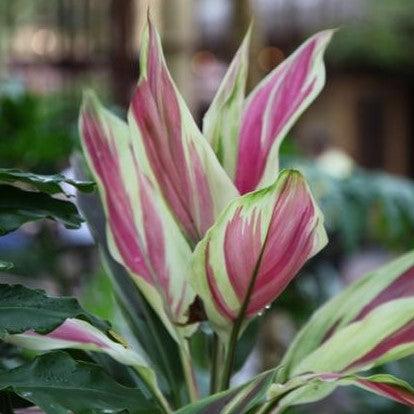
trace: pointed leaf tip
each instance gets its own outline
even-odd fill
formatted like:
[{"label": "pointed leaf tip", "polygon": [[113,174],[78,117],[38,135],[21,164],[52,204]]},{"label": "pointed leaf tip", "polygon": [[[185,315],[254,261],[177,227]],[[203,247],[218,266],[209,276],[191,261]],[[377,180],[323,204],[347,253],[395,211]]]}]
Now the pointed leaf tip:
[{"label": "pointed leaf tip", "polygon": [[316,34],[310,38],[298,49],[267,76],[253,91],[248,98],[244,110],[241,122],[235,182],[238,189],[242,194],[267,185],[272,181],[275,168],[277,171],[279,165],[278,156],[280,144],[289,130],[300,115],[316,97],[322,89],[325,82],[325,70],[323,60],[323,54],[333,34],[333,30],[327,30]]}]

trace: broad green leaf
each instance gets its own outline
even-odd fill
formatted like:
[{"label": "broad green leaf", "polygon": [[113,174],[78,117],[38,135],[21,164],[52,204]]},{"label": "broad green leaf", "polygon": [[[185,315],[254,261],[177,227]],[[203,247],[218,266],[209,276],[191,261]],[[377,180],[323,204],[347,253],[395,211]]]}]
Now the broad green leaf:
[{"label": "broad green leaf", "polygon": [[375,271],[371,272],[351,285],[337,296],[333,298],[314,314],[310,320],[301,330],[288,350],[282,362],[285,368],[285,376],[280,380],[284,380],[291,376],[292,371],[303,359],[317,348],[330,336],[336,331],[346,326],[353,321],[360,319],[366,315],[377,306],[399,297],[414,297],[414,251],[404,255]]},{"label": "broad green leaf", "polygon": [[108,330],[110,325],[97,319],[82,309],[75,298],[65,297],[60,298],[47,296],[44,291],[29,289],[21,285],[12,285],[0,284],[0,334],[16,334],[31,330],[41,334],[48,333],[60,325],[68,318],[81,318],[104,330]]},{"label": "broad green leaf", "polygon": [[105,413],[118,413],[122,411],[132,414],[157,414],[162,412],[154,402],[150,401],[144,393],[138,388],[128,388],[116,382],[110,377],[97,365],[76,361],[63,352],[54,352],[37,357],[34,361],[11,370],[0,372],[0,389],[6,389],[14,391],[22,397],[38,406],[48,414],[61,414],[70,412],[86,414]]},{"label": "broad green leaf", "polygon": [[190,242],[194,244],[201,239],[230,200],[239,194],[218,161],[212,149],[199,130],[190,112],[175,86],[166,66],[158,33],[150,21],[144,33],[141,48],[141,76],[132,98],[128,117],[131,133],[132,143],[138,162],[146,174],[154,180],[178,223]]},{"label": "broad green leaf", "polygon": [[210,106],[203,119],[203,134],[214,150],[218,159],[230,178],[234,178],[236,169],[236,165],[240,124],[245,98],[245,92],[248,69],[249,48],[251,33],[251,27],[250,27],[239,49],[234,57],[220,86]]},{"label": "broad green leaf", "polygon": [[228,336],[233,324],[242,318],[248,320],[260,313],[281,294],[306,261],[320,251],[328,241],[323,225],[323,218],[314,200],[302,175],[294,170],[281,171],[273,186],[243,196],[230,203],[202,241],[198,244],[194,254],[194,271],[190,276],[195,291],[202,299],[207,315],[215,330],[224,338]]},{"label": "broad green leaf", "polygon": [[333,34],[333,30],[326,30],[313,35],[290,56],[273,70],[252,92],[246,102],[241,122],[235,183],[238,190],[242,194],[270,185],[273,181],[275,173],[279,167],[279,149],[282,141],[290,129],[302,113],[319,94],[325,84],[325,70],[323,60],[323,54]]},{"label": "broad green leaf", "polygon": [[1,260],[0,261],[0,271],[4,270],[8,270],[14,267],[13,263]]},{"label": "broad green leaf", "polygon": [[0,168],[0,183],[12,185],[23,190],[43,192],[51,195],[60,193],[65,194],[65,190],[63,188],[62,184],[68,184],[80,191],[85,192],[89,192],[93,191],[95,184],[89,181],[80,181],[67,178],[61,174],[46,175],[36,174],[15,169]]},{"label": "broad green leaf", "polygon": [[0,185],[0,236],[4,235],[17,229],[22,225],[28,222],[48,218],[62,223],[65,227],[75,229],[79,228],[83,221],[79,214],[75,205],[68,201],[54,198],[45,193],[27,191],[8,185]]},{"label": "broad green leaf", "polygon": [[195,296],[186,278],[190,270],[191,249],[152,181],[144,174],[138,161],[131,142],[129,129],[125,123],[104,109],[95,96],[89,93],[85,95],[80,118],[80,128],[84,150],[90,167],[97,181],[107,220],[107,232],[109,248],[115,259],[126,267],[146,299],[160,316],[170,333],[177,341],[180,336],[178,330],[189,333],[192,328],[180,330],[179,326],[185,327],[188,320],[188,309]]}]

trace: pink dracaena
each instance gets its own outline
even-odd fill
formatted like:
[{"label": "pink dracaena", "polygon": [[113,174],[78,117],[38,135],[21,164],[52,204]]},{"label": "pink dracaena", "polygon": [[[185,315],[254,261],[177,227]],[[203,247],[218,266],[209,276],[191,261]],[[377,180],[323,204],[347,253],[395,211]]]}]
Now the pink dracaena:
[{"label": "pink dracaena", "polygon": [[141,52],[141,76],[131,101],[129,113],[129,122],[138,160],[146,173],[154,177],[158,187],[184,233],[191,243],[195,243],[202,238],[205,233],[228,202],[237,195],[237,191],[215,156],[213,151],[202,135],[172,80],[165,63],[159,37],[150,20],[144,34]]},{"label": "pink dracaena", "polygon": [[228,174],[233,179],[238,190],[242,194],[270,185],[273,181],[279,167],[279,148],[285,136],[301,114],[319,94],[325,84],[325,70],[323,60],[323,54],[333,34],[333,29],[316,33],[289,57],[272,71],[251,93],[246,100],[244,94],[247,73],[248,51],[248,35],[245,39],[231,64],[215,98],[204,119],[204,133],[211,143]]},{"label": "pink dracaena", "polygon": [[243,196],[233,201],[225,210],[196,249],[194,255],[194,271],[192,278],[194,289],[202,299],[209,319],[220,335],[224,337],[229,335],[229,329],[239,318],[250,319],[255,316],[280,295],[305,262],[321,250],[327,242],[322,216],[312,197],[303,176],[299,172],[292,170],[281,171],[275,183],[271,186]]},{"label": "pink dracaena", "polygon": [[80,121],[82,141],[89,165],[98,183],[107,218],[107,225],[110,249],[115,258],[126,267],[149,302],[161,317],[172,335],[177,338],[176,327],[186,324],[188,317],[188,308],[194,299],[194,292],[185,277],[190,270],[189,264],[191,253],[189,246],[151,180],[142,170],[132,143],[128,125],[104,109],[93,95],[86,94],[84,100]]}]

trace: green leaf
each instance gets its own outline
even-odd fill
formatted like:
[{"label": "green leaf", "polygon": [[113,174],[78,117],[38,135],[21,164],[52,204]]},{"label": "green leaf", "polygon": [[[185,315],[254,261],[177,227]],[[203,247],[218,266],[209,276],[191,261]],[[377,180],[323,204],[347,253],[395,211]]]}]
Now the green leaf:
[{"label": "green leaf", "polygon": [[161,411],[148,399],[140,389],[126,387],[116,382],[97,365],[83,362],[77,362],[64,352],[52,352],[38,357],[33,361],[11,370],[0,373],[0,389],[6,389],[11,390],[40,407],[48,414],[62,414],[71,411],[78,414],[97,413],[118,413],[124,410],[129,413],[157,414]]},{"label": "green leaf", "polygon": [[97,319],[82,309],[75,298],[66,297],[56,298],[47,296],[44,291],[29,289],[21,285],[12,285],[0,284],[0,335],[22,333],[31,329],[41,334],[48,333],[64,322],[68,318],[81,318],[102,329],[107,330],[110,328],[108,324]]},{"label": "green leaf", "polygon": [[219,393],[187,406],[177,411],[176,414],[244,414],[250,412],[253,408],[257,408],[264,403],[267,391],[274,380],[277,371],[276,369],[261,374],[242,386]]},{"label": "green leaf", "polygon": [[54,198],[47,194],[27,191],[8,185],[0,185],[0,235],[4,235],[17,229],[22,225],[28,222],[41,219],[48,218],[62,223],[65,227],[75,229],[79,228],[83,221],[79,214],[75,205],[71,202]]},{"label": "green leaf", "polygon": [[0,260],[0,271],[4,270],[8,270],[14,267],[13,263],[4,261],[2,260]]},{"label": "green leaf", "polygon": [[54,194],[61,193],[66,194],[62,186],[64,184],[68,184],[83,192],[90,192],[94,190],[95,184],[91,181],[80,181],[67,178],[61,174],[45,175],[36,174],[15,169],[0,168],[0,184],[9,184],[24,190],[42,192],[53,195]]}]

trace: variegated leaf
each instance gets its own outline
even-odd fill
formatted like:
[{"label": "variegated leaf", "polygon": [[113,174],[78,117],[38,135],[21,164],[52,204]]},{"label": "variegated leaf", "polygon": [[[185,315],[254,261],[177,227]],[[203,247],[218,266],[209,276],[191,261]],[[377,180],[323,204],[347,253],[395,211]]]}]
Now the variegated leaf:
[{"label": "variegated leaf", "polygon": [[351,323],[347,326],[339,329],[321,345],[294,366],[290,375],[294,377],[303,374],[313,372],[317,373],[326,372],[350,373],[365,370],[388,361],[404,357],[414,353],[414,297],[391,300],[378,306],[363,318]]},{"label": "variegated leaf", "polygon": [[259,406],[265,401],[267,392],[276,374],[276,369],[268,372],[262,373],[246,384],[230,390],[216,394],[178,410],[175,414],[244,414]]},{"label": "variegated leaf", "polygon": [[299,172],[291,170],[281,172],[275,183],[267,188],[241,197],[230,204],[197,247],[194,254],[194,271],[191,276],[194,289],[202,299],[209,319],[222,336],[228,335],[229,327],[240,317],[248,319],[254,317],[282,293],[288,284],[307,260],[321,250],[327,241],[322,216],[311,195],[305,180]]},{"label": "variegated leaf", "polygon": [[333,30],[327,30],[316,34],[309,39],[294,53],[269,74],[254,90],[248,98],[246,103],[241,122],[235,184],[242,195],[255,189],[270,185],[279,167],[279,147],[284,137],[297,119],[316,97],[322,89],[325,82],[325,70],[323,62],[323,54],[333,34]]},{"label": "variegated leaf", "polygon": [[414,407],[414,389],[406,382],[387,374],[380,374],[367,377],[363,377],[355,375],[346,375],[331,373],[322,373],[324,374],[310,375],[292,380],[292,384],[286,384],[282,386],[279,384],[272,384],[269,388],[267,395],[268,400],[267,407],[273,406],[272,413],[278,414],[283,412],[289,407],[296,405],[314,402],[324,399],[330,394],[339,386],[346,386],[353,385],[410,407]]},{"label": "variegated leaf", "polygon": [[194,299],[194,293],[185,278],[190,270],[189,264],[191,250],[180,230],[151,180],[143,172],[130,137],[128,126],[103,108],[94,96],[90,95],[85,96],[80,121],[80,125],[83,147],[90,167],[96,179],[105,209],[111,253],[119,262],[125,266],[150,304],[160,316],[172,335],[176,338],[176,325],[185,324],[188,318],[188,308]]},{"label": "variegated leaf", "polygon": [[414,251],[404,255],[375,271],[356,281],[341,293],[332,299],[313,315],[309,322],[303,327],[290,347],[282,362],[285,368],[285,379],[290,376],[294,367],[323,343],[337,331],[352,322],[360,320],[366,316],[375,308],[392,300],[400,298],[414,297]]},{"label": "variegated leaf", "polygon": [[249,48],[251,31],[250,27],[239,49],[234,57],[222,82],[210,106],[203,119],[203,133],[216,153],[218,159],[232,180],[235,175],[240,124],[245,98],[245,91],[248,69]]},{"label": "variegated leaf", "polygon": [[5,342],[10,343],[28,349],[40,351],[46,351],[69,348],[100,352],[104,352],[120,363],[134,367],[151,386],[156,388],[156,381],[154,373],[149,367],[147,361],[142,357],[126,346],[110,338],[104,333],[89,323],[79,319],[68,318],[62,324],[47,334],[38,334],[32,330],[19,334],[6,335],[1,339]]},{"label": "variegated leaf", "polygon": [[141,49],[141,76],[131,102],[129,114],[129,121],[133,143],[138,162],[146,174],[154,178],[160,191],[188,239],[194,244],[201,238],[222,210],[237,194],[235,187],[220,165],[213,151],[197,127],[188,109],[174,84],[166,66],[158,35],[153,25],[149,22]]}]

